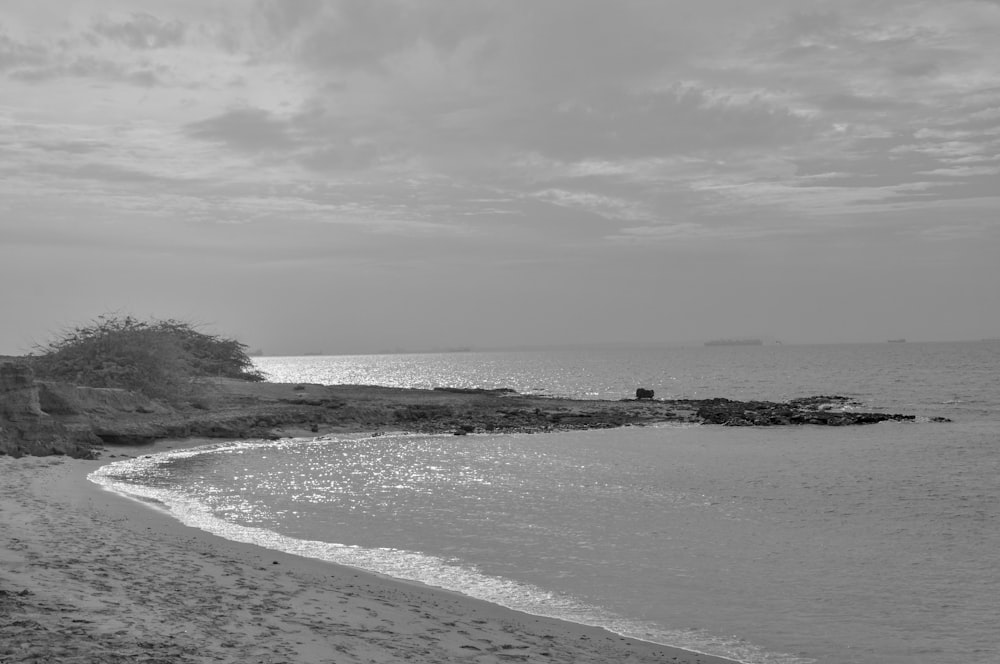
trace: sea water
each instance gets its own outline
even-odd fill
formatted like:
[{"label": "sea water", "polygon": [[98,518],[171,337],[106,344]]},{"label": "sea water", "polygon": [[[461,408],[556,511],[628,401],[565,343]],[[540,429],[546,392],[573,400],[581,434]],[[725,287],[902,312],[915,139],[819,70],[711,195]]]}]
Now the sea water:
[{"label": "sea water", "polygon": [[[517,609],[602,626],[624,634],[757,664],[861,663],[995,664],[1000,658],[1000,385],[1000,343],[734,347],[286,358],[261,358],[260,366],[276,380],[292,382],[359,383],[417,387],[510,387],[522,392],[597,398],[623,398],[639,386],[655,389],[658,397],[787,398],[827,393],[850,396],[855,408],[916,414],[919,421],[844,428],[811,427],[741,428],[671,425],[551,434],[448,436],[392,434],[277,441],[241,441],[114,463],[95,473],[94,480],[121,492],[161,501],[177,518],[217,534],[455,590]],[[930,416],[951,417],[952,424],[926,421]]]}]

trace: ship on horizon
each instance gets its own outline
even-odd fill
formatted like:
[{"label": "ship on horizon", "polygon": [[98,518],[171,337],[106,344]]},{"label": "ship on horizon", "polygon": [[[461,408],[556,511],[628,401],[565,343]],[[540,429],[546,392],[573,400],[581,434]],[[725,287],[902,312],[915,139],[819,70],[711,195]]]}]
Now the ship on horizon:
[{"label": "ship on horizon", "polygon": [[758,346],[763,345],[763,341],[758,338],[738,338],[734,339],[718,339],[705,342],[704,346],[748,346],[746,345]]}]

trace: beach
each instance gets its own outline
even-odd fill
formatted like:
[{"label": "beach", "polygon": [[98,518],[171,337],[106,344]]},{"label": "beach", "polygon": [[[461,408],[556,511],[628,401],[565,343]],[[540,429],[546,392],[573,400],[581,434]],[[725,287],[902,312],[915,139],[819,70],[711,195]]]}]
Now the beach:
[{"label": "beach", "polygon": [[[460,559],[471,569],[593,602],[593,606],[649,622],[655,629],[620,627],[624,633],[749,662],[992,662],[996,637],[980,618],[994,615],[988,552],[995,550],[992,493],[983,491],[995,453],[995,386],[969,386],[970,375],[990,379],[988,346],[920,347],[913,343],[884,358],[882,347],[756,349],[733,371],[731,358],[701,349],[639,358],[649,373],[636,377],[623,357],[515,355],[502,379],[518,388],[512,393],[483,373],[490,357],[453,355],[440,380],[417,388],[392,381],[417,360],[402,357],[373,387],[339,382],[337,376],[290,376],[278,384],[217,380],[191,403],[162,408],[120,390],[87,388],[26,378],[4,394],[0,453],[0,664],[38,662],[727,662],[534,613],[578,620],[575,613],[527,607],[461,584],[448,586],[495,602],[386,576],[232,541],[186,525],[163,509],[103,489],[86,477],[107,463],[239,439],[303,451],[331,446],[321,469],[293,468],[292,478],[324,478],[329,470],[364,479],[410,468],[422,478],[407,491],[389,482],[387,496],[357,486],[351,502],[321,499],[314,507],[347,529],[352,505],[388,497],[407,509],[402,530],[376,512],[358,511],[362,529],[335,538],[370,551],[383,547]],[[292,524],[273,519],[268,532],[326,541],[298,512]],[[867,408],[918,413],[882,425],[840,428],[844,423],[864,423]],[[52,441],[67,432],[85,434],[79,459],[60,454]],[[237,465],[216,457],[214,467],[229,481],[248,475],[249,455]],[[250,484],[234,493],[268,506],[277,487]],[[900,365],[934,373],[934,382],[898,379]],[[339,440],[368,433],[379,454]],[[929,618],[923,597],[934,597],[949,620]],[[656,386],[655,399],[631,399],[635,384]],[[467,503],[480,497],[492,506],[487,515]],[[447,583],[447,572],[420,578],[426,584]],[[436,498],[431,504],[411,498],[423,488]],[[847,394],[852,401],[834,396],[788,399],[800,394]],[[496,481],[467,492],[479,476]],[[663,387],[668,370],[679,376],[677,384]],[[572,367],[580,367],[575,383],[563,381]],[[537,542],[521,540],[523,525]]]},{"label": "beach", "polygon": [[0,663],[45,662],[239,662],[243,663],[398,662],[669,662],[673,664],[725,664],[728,660],[621,637],[601,629],[529,615],[438,589],[377,576],[359,570],[229,541],[181,524],[165,512],[104,490],[86,479],[89,473],[116,457],[156,453],[209,441],[165,441],[139,447],[117,447],[100,461],[60,457],[0,457]]}]

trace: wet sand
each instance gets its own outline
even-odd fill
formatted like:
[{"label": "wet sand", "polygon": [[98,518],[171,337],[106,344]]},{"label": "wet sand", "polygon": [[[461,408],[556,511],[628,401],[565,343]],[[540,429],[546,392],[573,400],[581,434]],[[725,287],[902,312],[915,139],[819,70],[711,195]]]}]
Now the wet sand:
[{"label": "wet sand", "polygon": [[[115,459],[83,460],[54,457],[0,458],[0,664],[36,662],[181,663],[236,662],[244,663],[461,662],[479,663],[522,662],[664,662],[672,664],[733,664],[728,660],[625,638],[600,629],[525,614],[446,591],[373,575],[359,570],[232,542],[184,525],[163,512],[105,490],[87,480],[86,474]],[[140,448],[114,448],[113,454],[147,454],[199,443],[165,441]]]}]

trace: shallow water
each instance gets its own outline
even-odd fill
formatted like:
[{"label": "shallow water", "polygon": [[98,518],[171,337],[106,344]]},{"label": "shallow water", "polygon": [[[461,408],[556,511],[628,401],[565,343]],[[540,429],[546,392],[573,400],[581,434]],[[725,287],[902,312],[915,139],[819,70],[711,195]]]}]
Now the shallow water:
[{"label": "shallow water", "polygon": [[[122,490],[163,500],[179,518],[221,534],[443,586],[520,609],[611,627],[623,633],[755,663],[995,663],[1000,610],[996,552],[1000,547],[1000,433],[996,376],[998,348],[985,344],[914,344],[908,347],[844,347],[752,348],[695,349],[671,356],[631,353],[645,386],[676,386],[682,395],[783,397],[838,391],[883,409],[956,417],[956,423],[894,423],[848,428],[797,427],[768,429],[670,426],[542,435],[346,437],[308,442],[246,443],[111,464],[96,479]],[[608,368],[622,366],[622,351],[607,356],[512,355],[507,381],[483,378],[497,369],[475,374],[474,354],[455,354],[450,384],[485,387],[534,385],[545,393],[609,395],[635,381]],[[427,357],[427,376],[437,376],[445,356],[389,356],[378,364],[389,373],[396,364],[412,367]],[[331,370],[327,358],[304,358],[314,372],[300,381]],[[372,376],[368,359],[361,359],[356,374]],[[412,380],[409,367],[396,384]]]}]

